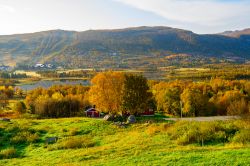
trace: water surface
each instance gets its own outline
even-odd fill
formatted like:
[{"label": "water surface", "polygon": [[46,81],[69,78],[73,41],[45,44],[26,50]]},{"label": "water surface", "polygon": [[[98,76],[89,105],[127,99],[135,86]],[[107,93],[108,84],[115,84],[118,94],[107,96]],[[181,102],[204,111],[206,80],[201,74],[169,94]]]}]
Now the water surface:
[{"label": "water surface", "polygon": [[39,87],[46,88],[48,88],[54,85],[89,85],[89,80],[42,80],[35,82],[26,84],[18,85],[17,87],[21,88],[23,90],[32,90]]}]

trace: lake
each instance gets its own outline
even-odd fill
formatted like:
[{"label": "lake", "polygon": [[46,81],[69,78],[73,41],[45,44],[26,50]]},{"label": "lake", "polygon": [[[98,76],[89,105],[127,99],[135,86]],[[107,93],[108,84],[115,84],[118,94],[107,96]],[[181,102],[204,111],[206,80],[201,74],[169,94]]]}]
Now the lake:
[{"label": "lake", "polygon": [[39,87],[46,88],[48,88],[54,85],[86,85],[86,86],[90,84],[89,80],[41,80],[39,81],[26,84],[19,85],[15,86],[18,87],[22,89],[23,90],[32,90]]}]

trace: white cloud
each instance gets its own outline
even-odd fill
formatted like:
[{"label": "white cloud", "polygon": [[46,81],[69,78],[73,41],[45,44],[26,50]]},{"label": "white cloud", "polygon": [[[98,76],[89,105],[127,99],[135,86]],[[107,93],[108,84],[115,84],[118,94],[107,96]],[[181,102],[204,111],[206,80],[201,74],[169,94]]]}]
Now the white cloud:
[{"label": "white cloud", "polygon": [[165,0],[115,0],[117,1],[137,8],[146,11],[148,11],[161,16],[167,19],[172,20],[178,22],[195,24],[205,26],[215,26],[224,25],[231,21],[231,19],[235,19],[244,17],[248,18],[250,11],[250,2],[245,0],[228,1],[224,0]]}]

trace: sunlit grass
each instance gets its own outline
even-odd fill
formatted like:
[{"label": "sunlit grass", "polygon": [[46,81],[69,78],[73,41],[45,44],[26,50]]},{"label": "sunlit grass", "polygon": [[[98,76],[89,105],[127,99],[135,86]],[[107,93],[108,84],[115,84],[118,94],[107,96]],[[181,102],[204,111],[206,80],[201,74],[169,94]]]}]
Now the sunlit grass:
[{"label": "sunlit grass", "polygon": [[[107,122],[100,119],[76,118],[64,118],[60,119],[28,120],[23,119],[17,120],[12,120],[12,123],[4,122],[0,122],[0,138],[2,143],[0,147],[0,151],[8,157],[1,157],[13,159],[0,159],[0,165],[55,165],[229,165],[233,164],[240,165],[249,165],[250,161],[245,159],[250,158],[250,148],[248,144],[232,143],[221,143],[210,145],[201,146],[198,144],[178,145],[172,140],[168,132],[173,125],[167,122],[163,122],[147,123],[143,120],[136,124],[130,125],[125,128],[120,128],[112,124],[112,122]],[[37,135],[35,141],[27,141],[20,144],[15,144],[12,142],[8,142],[8,139],[18,136],[23,136],[19,132],[29,136]],[[45,146],[45,141],[46,137],[55,137],[59,137],[59,142]],[[241,123],[235,122],[236,126]]]}]

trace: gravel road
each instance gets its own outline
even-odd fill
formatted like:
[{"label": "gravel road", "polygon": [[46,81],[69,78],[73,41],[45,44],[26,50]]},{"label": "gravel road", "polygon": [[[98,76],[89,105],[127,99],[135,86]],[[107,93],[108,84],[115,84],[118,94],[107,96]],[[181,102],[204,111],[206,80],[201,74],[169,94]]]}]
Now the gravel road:
[{"label": "gravel road", "polygon": [[238,119],[241,117],[235,116],[214,116],[212,117],[199,117],[185,118],[187,117],[183,118],[163,118],[166,120],[176,121],[180,120],[191,121],[224,121],[229,120]]}]

